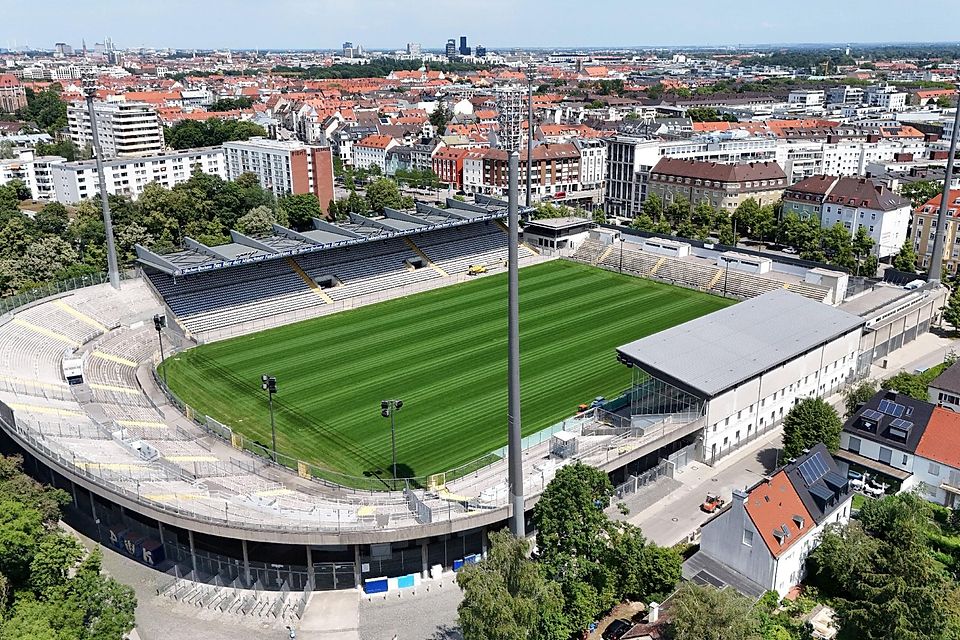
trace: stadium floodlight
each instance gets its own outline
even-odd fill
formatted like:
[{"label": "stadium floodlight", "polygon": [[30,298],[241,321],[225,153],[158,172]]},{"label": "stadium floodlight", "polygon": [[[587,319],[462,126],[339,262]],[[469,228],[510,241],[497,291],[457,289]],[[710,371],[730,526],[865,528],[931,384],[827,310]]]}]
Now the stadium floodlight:
[{"label": "stadium floodlight", "polygon": [[956,105],[953,128],[950,142],[940,204],[935,229],[934,240],[928,277],[928,281],[939,282],[942,274],[945,236],[946,236],[948,204],[950,188],[953,177],[954,160],[960,135],[960,98],[960,84],[957,84]]},{"label": "stadium floodlight", "polygon": [[119,271],[111,216],[108,199],[102,149],[100,144],[97,126],[96,111],[94,105],[94,98],[96,94],[96,79],[88,78],[82,81],[90,123],[91,139],[96,163],[106,244],[109,282],[114,289],[120,289]]},{"label": "stadium floodlight", "polygon": [[532,159],[534,130],[533,117],[533,82],[536,71],[536,66],[531,58],[525,70],[525,74],[528,86],[528,136],[527,145],[526,174],[525,215],[530,216],[529,210],[531,206],[532,178]]},{"label": "stadium floodlight", "polygon": [[273,461],[277,463],[277,451],[276,434],[273,405],[273,396],[277,391],[277,382],[275,377],[265,374],[261,376],[262,389],[268,392],[269,406],[272,437]]},{"label": "stadium floodlight", "polygon": [[166,319],[165,315],[155,314],[153,318],[154,325],[158,335],[161,358],[160,366],[165,386],[168,383],[166,370],[163,344],[162,337],[162,330],[166,325]]},{"label": "stadium floodlight", "polygon": [[525,538],[525,521],[523,475],[522,470],[520,372],[518,287],[518,260],[519,244],[518,199],[519,153],[515,150],[509,154],[508,237],[508,485],[512,510],[510,522],[511,531],[516,538]]},{"label": "stadium floodlight", "polygon": [[397,470],[396,440],[395,437],[395,412],[400,410],[403,406],[403,401],[398,399],[392,400],[383,400],[380,404],[382,417],[386,418],[390,418],[391,424],[392,465],[393,486],[393,490],[396,490]]}]

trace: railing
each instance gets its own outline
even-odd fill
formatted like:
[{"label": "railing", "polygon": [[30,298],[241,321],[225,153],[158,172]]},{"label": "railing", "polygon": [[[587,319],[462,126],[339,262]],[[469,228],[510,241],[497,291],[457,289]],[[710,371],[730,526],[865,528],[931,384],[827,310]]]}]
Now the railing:
[{"label": "railing", "polygon": [[[90,286],[107,283],[109,282],[108,274],[103,273],[91,274],[46,284],[28,290],[18,294],[0,299],[0,317],[30,303],[51,296]],[[122,280],[134,277],[132,272],[121,271],[120,276]]]}]

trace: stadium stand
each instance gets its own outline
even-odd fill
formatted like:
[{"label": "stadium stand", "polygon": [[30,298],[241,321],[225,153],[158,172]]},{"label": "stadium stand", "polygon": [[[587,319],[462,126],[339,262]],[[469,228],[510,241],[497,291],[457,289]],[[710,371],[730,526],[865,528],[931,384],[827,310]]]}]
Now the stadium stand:
[{"label": "stadium stand", "polygon": [[784,288],[821,302],[827,298],[829,292],[827,288],[803,282],[786,281],[767,276],[748,273],[731,269],[727,270],[700,259],[692,258],[686,259],[644,252],[637,243],[627,242],[611,251],[606,250],[603,244],[593,239],[586,239],[571,256],[575,260],[617,271],[622,267],[623,271],[689,288],[746,299],[754,297],[777,289]]}]

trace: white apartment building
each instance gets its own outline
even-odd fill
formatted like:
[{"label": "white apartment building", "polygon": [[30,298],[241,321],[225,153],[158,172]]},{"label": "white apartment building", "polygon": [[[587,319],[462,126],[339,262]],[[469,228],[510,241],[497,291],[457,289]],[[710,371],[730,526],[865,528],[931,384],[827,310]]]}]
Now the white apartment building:
[{"label": "white apartment building", "polygon": [[[107,193],[111,195],[125,195],[137,200],[148,183],[156,182],[168,189],[189,179],[196,166],[201,172],[226,178],[223,149],[216,147],[205,148],[183,150],[179,152],[134,158],[120,158],[104,161],[104,167]],[[64,162],[52,166],[52,180],[55,200],[65,204],[70,204],[94,197],[99,193],[98,173],[95,160]]]},{"label": "white apartment building", "polygon": [[[150,105],[143,103],[113,102],[94,103],[97,120],[97,131],[104,158],[131,157],[162,153],[165,148],[162,126],[155,109]],[[93,143],[87,104],[83,103],[68,105],[68,122],[70,137],[77,146],[82,148]]]},{"label": "white apartment building", "polygon": [[603,140],[596,138],[574,138],[571,143],[580,151],[580,190],[602,189],[604,184],[606,167],[607,144]]},{"label": "white apartment building", "polygon": [[897,91],[895,86],[890,85],[880,85],[867,88],[865,96],[868,105],[872,107],[877,107],[884,110],[895,112],[904,110],[906,106],[907,96],[907,92]]},{"label": "white apartment building", "polygon": [[18,158],[0,160],[0,185],[16,180],[23,181],[31,191],[31,197],[35,200],[54,200],[54,184],[52,174],[52,167],[66,162],[66,159],[58,156],[35,156],[32,151],[25,151],[20,153]]},{"label": "white apartment building", "polygon": [[793,105],[810,108],[815,107],[822,107],[826,100],[826,95],[824,90],[794,90],[789,93],[788,98],[788,104]]},{"label": "white apartment building", "polygon": [[846,176],[864,175],[868,164],[893,160],[899,154],[911,154],[915,157],[921,157],[926,151],[927,146],[925,140],[914,138],[899,140],[883,139],[868,135],[865,140],[847,139],[836,141],[829,140],[823,144],[823,166],[821,172],[829,175]]}]

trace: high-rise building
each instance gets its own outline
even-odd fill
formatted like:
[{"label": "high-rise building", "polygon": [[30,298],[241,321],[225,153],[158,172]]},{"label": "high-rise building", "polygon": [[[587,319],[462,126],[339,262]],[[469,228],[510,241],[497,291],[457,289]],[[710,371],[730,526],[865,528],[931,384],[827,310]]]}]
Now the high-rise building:
[{"label": "high-rise building", "polygon": [[278,195],[311,193],[317,196],[322,209],[326,212],[330,201],[334,198],[332,153],[329,147],[307,145],[299,141],[279,141],[255,137],[245,141],[228,142],[223,144],[227,180],[234,180],[244,173],[254,173],[263,187]]},{"label": "high-rise building", "polygon": [[456,57],[457,54],[456,43],[455,39],[448,39],[446,45],[445,51],[446,57],[451,59]]},{"label": "high-rise building", "polygon": [[348,58],[354,58],[355,51],[353,43],[348,41],[343,43],[342,48],[342,53],[343,57]]},{"label": "high-rise building", "polygon": [[496,134],[499,148],[509,151],[520,150],[524,134],[523,127],[523,122],[526,115],[526,89],[519,86],[505,86],[497,88],[496,95],[499,128]]},{"label": "high-rise building", "polygon": [[466,36],[461,36],[460,38],[459,51],[460,55],[465,56],[470,56],[470,49],[468,45]]},{"label": "high-rise building", "polygon": [[54,56],[59,57],[72,56],[74,52],[72,47],[68,44],[60,42],[55,44],[54,49]]},{"label": "high-rise building", "polygon": [[[164,150],[164,140],[162,126],[155,109],[150,104],[131,102],[103,102],[94,104],[97,120],[97,131],[104,158],[131,157],[159,153]],[[87,105],[83,103],[69,105],[67,114],[70,138],[80,149],[92,143],[92,135]]]},{"label": "high-rise building", "polygon": [[407,43],[406,48],[407,54],[413,56],[420,56],[422,51],[420,43]]},{"label": "high-rise building", "polygon": [[475,53],[476,57],[485,57],[487,52],[485,46],[483,45],[477,45],[475,49]]}]

